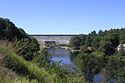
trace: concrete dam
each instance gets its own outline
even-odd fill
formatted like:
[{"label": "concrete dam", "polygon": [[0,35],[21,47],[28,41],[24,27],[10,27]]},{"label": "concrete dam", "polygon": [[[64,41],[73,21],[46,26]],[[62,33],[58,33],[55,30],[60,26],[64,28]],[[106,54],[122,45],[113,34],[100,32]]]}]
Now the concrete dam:
[{"label": "concrete dam", "polygon": [[33,37],[37,39],[39,43],[45,43],[43,44],[48,43],[62,44],[69,44],[71,38],[75,36],[78,36],[76,35],[64,35],[60,34],[62,35],[30,35],[30,37]]}]

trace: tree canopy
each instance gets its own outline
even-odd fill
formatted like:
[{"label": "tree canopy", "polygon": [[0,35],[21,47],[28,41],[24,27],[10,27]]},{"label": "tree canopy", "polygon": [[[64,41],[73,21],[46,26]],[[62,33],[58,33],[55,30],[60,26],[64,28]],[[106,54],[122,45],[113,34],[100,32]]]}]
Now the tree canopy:
[{"label": "tree canopy", "polygon": [[[125,81],[125,71],[124,73],[125,67],[125,56],[120,54],[117,50],[117,47],[121,44],[125,44],[125,28],[120,28],[122,29],[115,29],[107,30],[103,31],[101,30],[97,33],[94,31],[87,35],[82,34],[82,36],[80,35],[76,36],[71,39],[70,43],[72,47],[78,50],[71,54],[72,60],[77,67],[81,70],[84,75],[86,79],[93,82],[93,80],[94,76],[100,73],[103,73],[103,76],[104,74],[106,79],[105,82],[106,83],[113,79],[116,82],[120,83],[124,83]],[[76,47],[78,48],[75,48]]]},{"label": "tree canopy", "polygon": [[4,18],[0,18],[0,37],[2,40],[6,40],[14,43],[15,50],[17,53],[18,54],[21,56],[22,56],[27,60],[31,60],[37,55],[40,48],[39,47],[38,41],[36,39],[32,38],[26,33],[25,32],[22,28],[19,28],[15,26],[15,24],[8,19]]}]

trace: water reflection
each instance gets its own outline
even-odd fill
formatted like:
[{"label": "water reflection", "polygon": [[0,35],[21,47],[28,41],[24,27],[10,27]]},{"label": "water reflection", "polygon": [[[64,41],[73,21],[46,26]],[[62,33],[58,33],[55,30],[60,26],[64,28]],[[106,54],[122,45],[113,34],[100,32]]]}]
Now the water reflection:
[{"label": "water reflection", "polygon": [[61,61],[60,65],[61,63],[61,65],[66,64],[72,64],[71,60],[70,60],[69,56],[52,56],[52,60],[55,62],[57,62]]},{"label": "water reflection", "polygon": [[69,54],[69,52],[64,48],[49,48],[48,50],[49,54],[53,55],[52,56],[52,60],[55,62],[57,62],[61,61],[60,64],[63,68],[64,67],[72,72],[75,72],[75,67],[71,61]]},{"label": "water reflection", "polygon": [[107,80],[105,76],[103,75],[105,74],[100,73],[94,76],[94,82],[97,83],[115,83],[113,79],[109,80]]},{"label": "water reflection", "polygon": [[64,48],[49,48],[48,50],[49,54],[53,55],[52,56],[52,60],[56,62],[61,61],[61,64],[72,64],[72,63],[69,56],[69,52]]},{"label": "water reflection", "polygon": [[[65,67],[72,72],[76,72],[76,68],[75,67],[71,61],[69,54],[69,52],[64,48],[48,48],[48,53],[52,55],[52,59],[54,62],[58,62],[61,61],[60,65],[64,67]],[[98,73],[100,74],[95,75],[93,80],[94,80],[95,83],[114,83],[114,81],[112,80],[108,81],[107,82],[105,77],[102,73]]]}]

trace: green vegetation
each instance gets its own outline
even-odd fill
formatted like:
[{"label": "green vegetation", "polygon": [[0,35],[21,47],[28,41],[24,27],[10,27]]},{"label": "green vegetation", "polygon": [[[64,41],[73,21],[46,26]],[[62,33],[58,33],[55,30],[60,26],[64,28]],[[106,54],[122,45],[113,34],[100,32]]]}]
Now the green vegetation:
[{"label": "green vegetation", "polygon": [[[37,40],[33,38],[29,37],[29,35],[25,33],[26,32],[22,29],[17,28],[9,19],[6,19],[0,18],[0,39],[1,37],[0,44],[0,82],[3,83],[84,83],[88,82],[84,79],[84,77],[78,74],[73,74],[68,71],[67,71],[60,66],[59,63],[56,63],[51,60],[51,55],[49,55],[46,49],[41,49],[41,53],[40,51],[39,53],[40,47]],[[2,71],[4,68],[11,71],[12,72],[6,71]]]},{"label": "green vegetation", "polygon": [[84,83],[93,82],[93,80],[94,76],[100,73],[104,74],[105,79],[101,81],[105,83],[106,83],[110,81],[111,80],[115,81],[117,83],[124,83],[125,81],[125,57],[123,53],[117,51],[117,47],[120,43],[121,45],[125,44],[125,28],[119,29],[112,29],[107,31],[101,31],[101,30],[97,33],[94,31],[87,35],[82,34],[78,36],[73,37],[70,42],[70,46],[74,49],[73,53],[71,55],[71,59],[75,65],[78,69],[78,73],[70,73],[72,72],[66,70],[59,65],[61,63],[56,63],[51,60],[52,56],[48,54],[47,49],[40,48],[40,44],[39,46],[37,39],[32,38],[27,34],[26,34],[24,30],[20,28],[18,28],[8,19],[6,19],[0,18],[0,39],[1,37],[0,44],[0,82],[3,83],[55,83]]},{"label": "green vegetation", "polygon": [[41,69],[36,65],[30,62],[25,60],[23,57],[19,56],[11,50],[8,48],[4,46],[0,45],[0,52],[2,56],[3,54],[6,58],[5,61],[5,65],[6,67],[15,71],[18,73],[23,75],[27,75],[29,78],[30,79],[36,79],[41,82],[45,83],[49,83],[45,81],[49,81],[50,77],[49,78],[50,75],[46,72],[44,68],[41,68]]},{"label": "green vegetation", "polygon": [[87,35],[84,35],[82,34],[78,36],[72,38],[70,42],[71,45],[73,49],[77,50],[78,51],[73,52],[71,56],[74,63],[82,72],[86,79],[92,82],[93,82],[93,80],[94,76],[100,73],[104,73],[102,74],[104,75],[106,80],[102,80],[102,82],[106,82],[111,80],[112,79],[117,83],[124,83],[125,81],[125,71],[124,73],[125,65],[125,56],[117,51],[117,47],[120,43],[121,45],[125,44],[125,28],[121,28],[123,29],[112,29],[107,31],[101,31],[101,30],[97,33],[94,31]]},{"label": "green vegetation", "polygon": [[26,34],[24,30],[20,28],[18,28],[8,19],[6,19],[0,18],[0,38],[3,40],[5,40],[13,43],[14,45],[15,48],[16,46],[15,50],[17,54],[23,57],[27,60],[31,60],[37,55],[40,48],[39,49],[39,45],[36,39],[32,38],[30,38],[28,34]]},{"label": "green vegetation", "polygon": [[[13,70],[14,71],[19,75],[25,78],[19,79],[19,81],[22,80],[24,81],[24,83],[28,82],[29,80],[33,81],[33,83],[60,83],[82,83],[84,80],[84,78],[78,75],[74,75],[69,73],[57,65],[56,63],[51,65],[51,68],[47,67],[49,66],[45,64],[42,64],[38,66],[39,65],[34,63],[30,61],[26,61],[23,57],[17,55],[13,50],[14,49],[10,50],[10,48],[2,43],[0,45],[0,54],[5,57],[6,57],[4,63],[5,67],[6,67]],[[10,79],[10,76],[6,75],[9,77],[6,78],[5,74],[4,76],[0,76],[1,81],[5,81],[2,83],[7,83],[9,79]],[[13,82],[17,80],[13,78],[12,82],[10,80],[9,83],[13,83]],[[4,78],[4,79],[1,78],[5,77]],[[44,60],[43,62],[45,63]],[[42,62],[37,62],[40,63]],[[5,82],[6,80],[7,82]]]}]

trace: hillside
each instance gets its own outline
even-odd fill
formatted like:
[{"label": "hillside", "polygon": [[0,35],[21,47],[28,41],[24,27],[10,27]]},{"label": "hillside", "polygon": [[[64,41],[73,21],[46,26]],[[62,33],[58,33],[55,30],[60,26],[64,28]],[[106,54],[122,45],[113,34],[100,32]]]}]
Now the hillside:
[{"label": "hillside", "polygon": [[57,64],[59,63],[52,62],[52,60],[47,57],[51,57],[50,56],[44,48],[41,49],[41,52],[39,51],[40,49],[38,42],[36,39],[31,37],[27,34],[26,34],[24,30],[15,26],[9,19],[1,18],[0,19],[0,39],[1,37],[0,44],[0,82],[3,83],[24,83],[78,83],[83,83],[83,80],[85,83],[85,79],[81,75],[73,74],[60,67],[61,66]]}]

